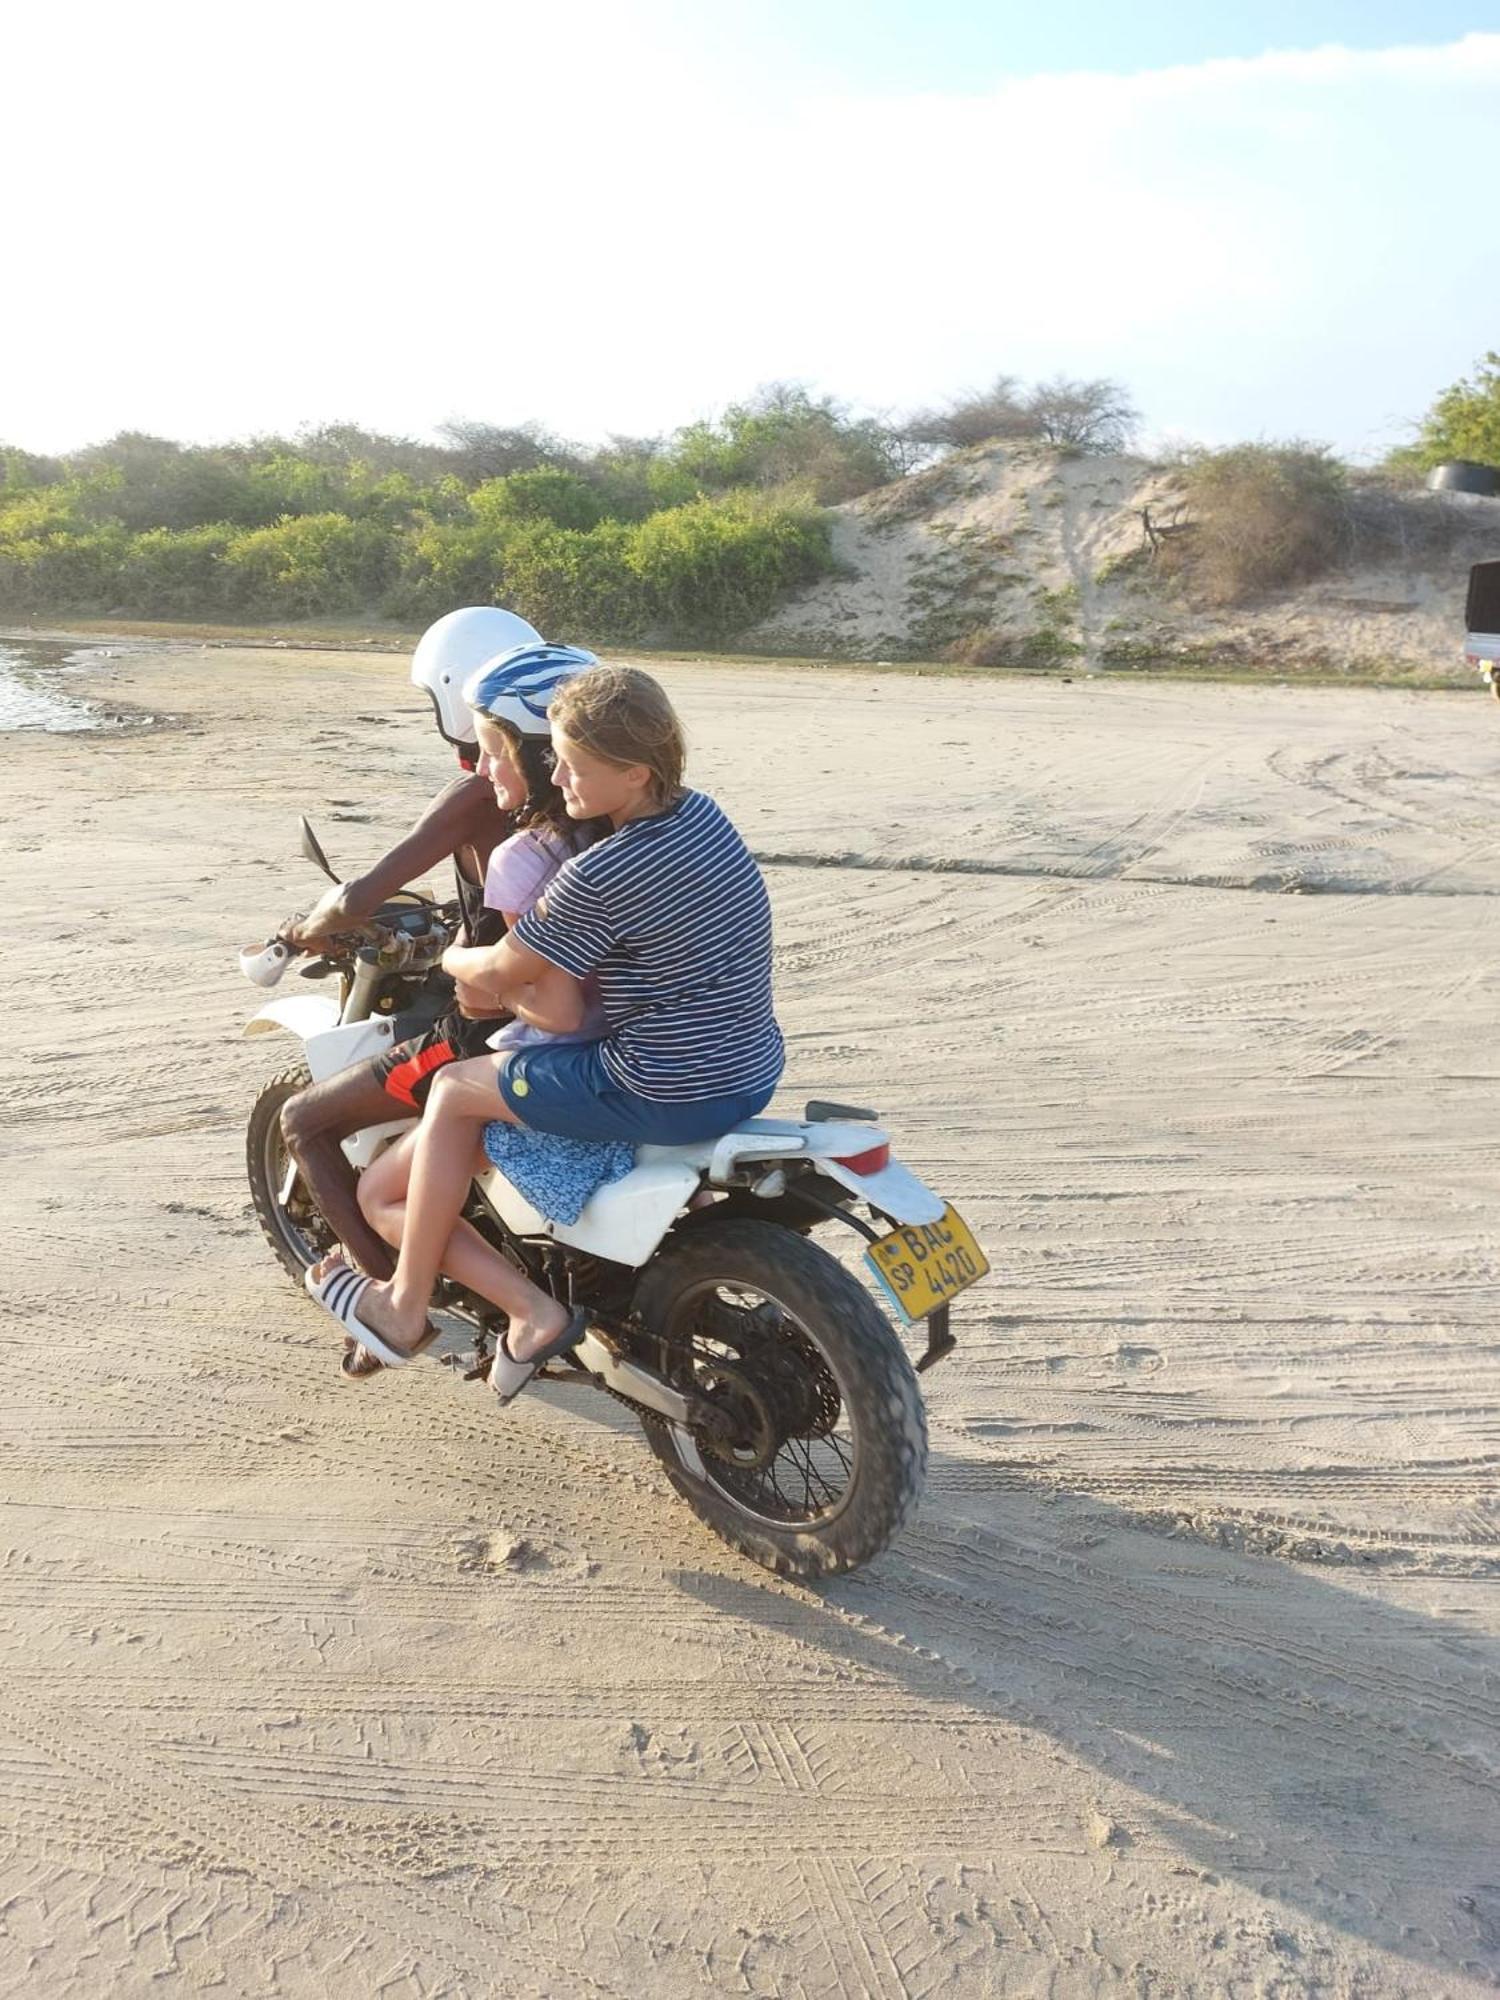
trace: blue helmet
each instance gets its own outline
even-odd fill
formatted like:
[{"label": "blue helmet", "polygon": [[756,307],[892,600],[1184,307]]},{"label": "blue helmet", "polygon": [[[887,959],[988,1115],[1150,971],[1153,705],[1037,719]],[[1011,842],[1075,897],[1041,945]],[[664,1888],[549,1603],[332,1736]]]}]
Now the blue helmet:
[{"label": "blue helmet", "polygon": [[549,730],[548,708],[558,689],[579,672],[598,664],[597,656],[585,649],[541,642],[517,645],[492,657],[470,675],[463,687],[464,699],[475,713],[504,723],[523,736],[546,736]]}]

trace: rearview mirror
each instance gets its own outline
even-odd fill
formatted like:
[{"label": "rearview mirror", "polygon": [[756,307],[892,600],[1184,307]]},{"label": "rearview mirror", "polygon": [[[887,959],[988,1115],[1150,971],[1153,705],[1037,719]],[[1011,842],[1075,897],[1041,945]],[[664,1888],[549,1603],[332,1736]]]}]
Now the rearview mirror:
[{"label": "rearview mirror", "polygon": [[307,818],[303,814],[300,818],[301,848],[303,855],[324,873],[332,881],[338,884],[339,878],[331,867]]}]

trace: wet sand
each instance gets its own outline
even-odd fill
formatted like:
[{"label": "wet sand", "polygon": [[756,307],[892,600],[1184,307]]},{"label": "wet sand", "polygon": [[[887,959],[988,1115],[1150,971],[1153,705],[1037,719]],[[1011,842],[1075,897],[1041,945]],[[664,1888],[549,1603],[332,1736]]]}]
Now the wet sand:
[{"label": "wet sand", "polygon": [[960,1205],[996,1267],[955,1313],[959,1350],[928,1377],[933,1465],[919,1520],[871,1569],[814,1592],[781,1584],[723,1549],[671,1495],[626,1411],[585,1389],[545,1387],[502,1416],[435,1366],[351,1388],[320,1317],[279,1272],[249,1215],[241,1147],[249,1102],[294,1046],[236,1039],[255,1002],[233,953],[316,892],[294,830],[303,808],[350,867],[399,831],[449,768],[398,659],[187,648],[113,662],[109,697],[176,720],[152,733],[1,736],[14,1042],[6,1105],[0,1619],[0,1988],[68,1997],[204,1991],[310,2000],[500,1995],[1476,1994],[1499,1979],[1500,1344],[1495,1337],[1500,716],[1473,695],[917,678],[657,665],[691,725],[694,779],[722,799],[767,863],[790,1059],[778,1108],[821,1094],[880,1105],[907,1160]]}]

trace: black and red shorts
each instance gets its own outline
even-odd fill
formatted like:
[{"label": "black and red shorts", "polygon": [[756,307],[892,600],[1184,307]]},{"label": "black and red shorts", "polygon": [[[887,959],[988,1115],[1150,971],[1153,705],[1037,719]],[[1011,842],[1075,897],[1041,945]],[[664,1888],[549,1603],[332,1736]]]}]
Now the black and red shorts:
[{"label": "black and red shorts", "polygon": [[447,1064],[487,1053],[489,1038],[510,1018],[508,1014],[473,1020],[455,1011],[446,1014],[422,1034],[398,1044],[375,1060],[375,1073],[385,1092],[406,1109],[420,1114],[435,1074]]}]

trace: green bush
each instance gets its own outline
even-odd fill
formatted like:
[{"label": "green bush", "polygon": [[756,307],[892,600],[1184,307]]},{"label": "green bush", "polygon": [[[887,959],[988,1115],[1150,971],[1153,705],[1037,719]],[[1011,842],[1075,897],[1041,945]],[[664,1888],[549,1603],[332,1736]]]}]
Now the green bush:
[{"label": "green bush", "polygon": [[76,489],[68,483],[6,495],[0,494],[0,544],[30,540],[54,534],[86,532],[89,524],[78,514]]},{"label": "green bush", "polygon": [[700,495],[700,485],[691,473],[668,457],[660,440],[617,439],[582,466],[582,475],[598,495],[605,518],[634,522],[662,509],[689,503]]},{"label": "green bush", "polygon": [[386,615],[416,622],[427,622],[458,606],[499,602],[503,534],[473,522],[428,522],[393,543],[393,575],[381,602]]},{"label": "green bush", "polygon": [[360,464],[350,469],[335,509],[359,519],[376,521],[388,529],[404,528],[432,519],[455,521],[467,518],[469,494],[459,481],[449,478],[424,484],[401,472],[380,472],[373,467]]},{"label": "green bush", "polygon": [[717,491],[746,487],[768,490],[796,482],[806,485],[820,502],[830,504],[855,497],[897,476],[902,467],[894,440],[885,427],[872,419],[855,419],[833,398],[815,398],[800,384],[773,383],[743,404],[731,405],[719,422],[694,424],[678,431],[669,449],[668,464],[700,486]]},{"label": "green bush", "polygon": [[330,512],[290,518],[234,538],[225,550],[224,562],[234,578],[230,587],[238,605],[256,615],[306,616],[364,609],[379,598],[393,564],[389,537],[381,525]]},{"label": "green bush", "polygon": [[0,445],[0,498],[60,482],[65,475],[63,466],[60,460],[6,446]]},{"label": "green bush", "polygon": [[271,526],[289,517],[312,515],[337,510],[343,495],[344,483],[335,469],[277,448],[248,466],[246,473],[247,498],[243,509],[233,517],[248,526]]},{"label": "green bush", "polygon": [[130,538],[116,526],[76,532],[55,532],[0,540],[0,603],[12,610],[108,610],[116,604],[121,563]]},{"label": "green bush", "polygon": [[400,572],[384,605],[394,616],[436,616],[458,603],[501,602],[520,612],[548,636],[588,642],[632,642],[646,637],[703,642],[724,637],[767,615],[784,593],[825,573],[831,565],[827,521],[810,505],[738,494],[661,511],[636,524],[607,519],[583,532],[542,520],[507,520],[503,508],[492,524],[424,526],[402,546]]},{"label": "green bush", "polygon": [[134,533],[156,527],[183,528],[223,521],[272,519],[275,513],[257,513],[246,467],[231,454],[214,448],[185,446],[141,433],[128,432],[72,455],[66,463],[80,509],[91,521],[118,523]]},{"label": "green bush", "polygon": [[[828,527],[806,492],[858,490],[886,472],[878,426],[850,421],[836,404],[780,387],[731,410],[721,425],[692,427],[669,441],[619,438],[589,457],[572,452],[527,426],[504,432],[469,424],[451,446],[424,446],[342,425],[222,447],[196,447],[131,432],[57,462],[0,449],[0,602],[27,610],[118,610],[148,616],[301,617],[380,610],[418,623],[465,603],[512,604],[550,634],[603,641],[719,639],[767,614],[783,592],[823,574],[830,565]],[[705,498],[704,488],[739,479],[750,484]],[[796,486],[775,492],[772,481],[795,476]]]},{"label": "green bush", "polygon": [[155,529],[129,539],[123,554],[114,597],[120,607],[144,617],[185,617],[231,612],[238,607],[237,591],[243,576],[224,560],[239,531],[222,522],[179,531]]},{"label": "green bush", "polygon": [[561,529],[586,531],[598,525],[606,510],[601,494],[581,475],[564,470],[538,469],[516,473],[482,483],[469,497],[469,506],[475,519],[486,526],[496,527],[518,522],[543,522]]},{"label": "green bush", "polygon": [[643,637],[650,623],[646,590],[631,561],[637,530],[620,521],[606,521],[584,533],[534,523],[513,536],[504,549],[501,567],[502,598],[552,640],[629,643]]},{"label": "green bush", "polygon": [[627,560],[644,587],[646,615],[668,638],[720,639],[767,616],[785,592],[815,580],[833,566],[827,519],[811,505],[772,501],[735,493],[719,500],[704,500],[653,515],[634,528]]},{"label": "green bush", "polygon": [[129,536],[119,525],[91,520],[87,505],[91,481],[70,477],[51,484],[31,484],[21,466],[17,479],[0,492],[0,604],[13,611],[108,609],[114,602],[119,566]]}]

